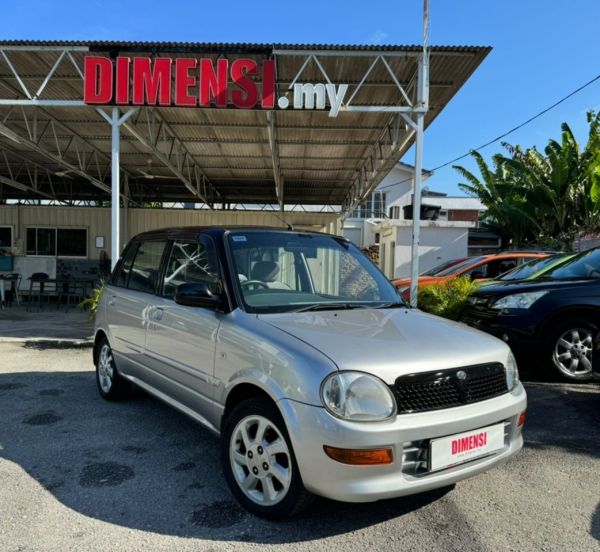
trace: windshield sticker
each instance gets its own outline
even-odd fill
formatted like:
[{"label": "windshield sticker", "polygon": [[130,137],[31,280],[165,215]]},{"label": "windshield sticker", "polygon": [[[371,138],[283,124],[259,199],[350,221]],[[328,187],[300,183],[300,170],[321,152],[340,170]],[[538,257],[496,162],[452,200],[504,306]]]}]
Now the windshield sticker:
[{"label": "windshield sticker", "polygon": [[247,240],[246,236],[240,235],[236,235],[232,236],[233,241],[238,242],[246,242]]}]

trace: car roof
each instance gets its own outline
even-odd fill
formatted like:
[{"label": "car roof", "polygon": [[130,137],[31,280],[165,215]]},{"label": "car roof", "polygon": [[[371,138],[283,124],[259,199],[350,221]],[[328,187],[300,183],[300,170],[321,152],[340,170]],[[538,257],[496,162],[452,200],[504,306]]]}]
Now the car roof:
[{"label": "car roof", "polygon": [[345,241],[349,241],[345,237],[327,233],[297,229],[276,227],[262,226],[234,225],[214,225],[210,226],[192,226],[170,227],[155,229],[140,233],[134,236],[131,240],[148,240],[162,238],[175,238],[182,235],[190,235],[204,233],[221,236],[228,231],[268,231],[301,234],[308,234],[326,236],[331,236]]}]

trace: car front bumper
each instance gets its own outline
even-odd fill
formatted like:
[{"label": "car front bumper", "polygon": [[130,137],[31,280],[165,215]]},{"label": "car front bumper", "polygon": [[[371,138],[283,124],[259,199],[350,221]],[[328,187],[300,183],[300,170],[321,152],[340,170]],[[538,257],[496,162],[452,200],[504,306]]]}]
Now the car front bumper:
[{"label": "car front bumper", "polygon": [[[418,493],[449,485],[480,473],[505,462],[522,448],[523,440],[518,422],[520,413],[526,409],[526,392],[520,383],[512,392],[493,399],[454,408],[422,413],[397,415],[392,421],[369,423],[348,422],[333,417],[325,409],[285,399],[278,402],[284,414],[301,475],[306,488],[313,493],[333,499],[348,502],[368,502]],[[435,472],[423,471],[421,463],[428,450],[430,439],[449,436],[497,424],[504,423],[504,448],[493,454]],[[323,445],[349,449],[392,448],[394,460],[392,464],[372,466],[354,466],[338,462],[325,455]]]}]

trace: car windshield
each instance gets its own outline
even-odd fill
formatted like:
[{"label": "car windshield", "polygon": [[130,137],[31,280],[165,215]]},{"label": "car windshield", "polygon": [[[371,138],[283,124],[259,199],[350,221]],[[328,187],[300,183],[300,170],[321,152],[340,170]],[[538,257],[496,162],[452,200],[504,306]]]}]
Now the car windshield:
[{"label": "car windshield", "polygon": [[554,269],[546,273],[542,278],[547,279],[561,280],[578,279],[596,279],[600,278],[600,248],[596,248],[579,254],[569,261]]},{"label": "car windshield", "polygon": [[530,261],[509,271],[498,277],[498,280],[505,281],[519,280],[526,279],[530,277],[556,262],[563,256],[554,256],[546,257],[541,259],[537,258]]},{"label": "car windshield", "polygon": [[486,258],[482,256],[469,258],[460,263],[451,266],[437,273],[435,276],[446,276],[453,275],[468,269]]},{"label": "car windshield", "polygon": [[439,264],[432,268],[420,274],[420,276],[432,276],[437,275],[441,272],[452,266],[456,265],[465,259],[453,259]]},{"label": "car windshield", "polygon": [[235,281],[247,312],[262,313],[376,307],[389,307],[405,305],[394,287],[385,276],[353,244],[333,236],[295,232],[249,230],[229,232],[227,236]]}]

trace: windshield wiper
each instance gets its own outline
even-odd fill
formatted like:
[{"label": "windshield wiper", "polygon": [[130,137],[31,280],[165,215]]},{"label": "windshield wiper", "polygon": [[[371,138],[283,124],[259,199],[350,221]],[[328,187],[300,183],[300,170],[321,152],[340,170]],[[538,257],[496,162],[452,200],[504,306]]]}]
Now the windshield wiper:
[{"label": "windshield wiper", "polygon": [[361,308],[369,308],[371,305],[367,305],[352,303],[318,303],[301,307],[292,311],[293,312],[307,312],[311,311],[332,310],[349,310]]}]

